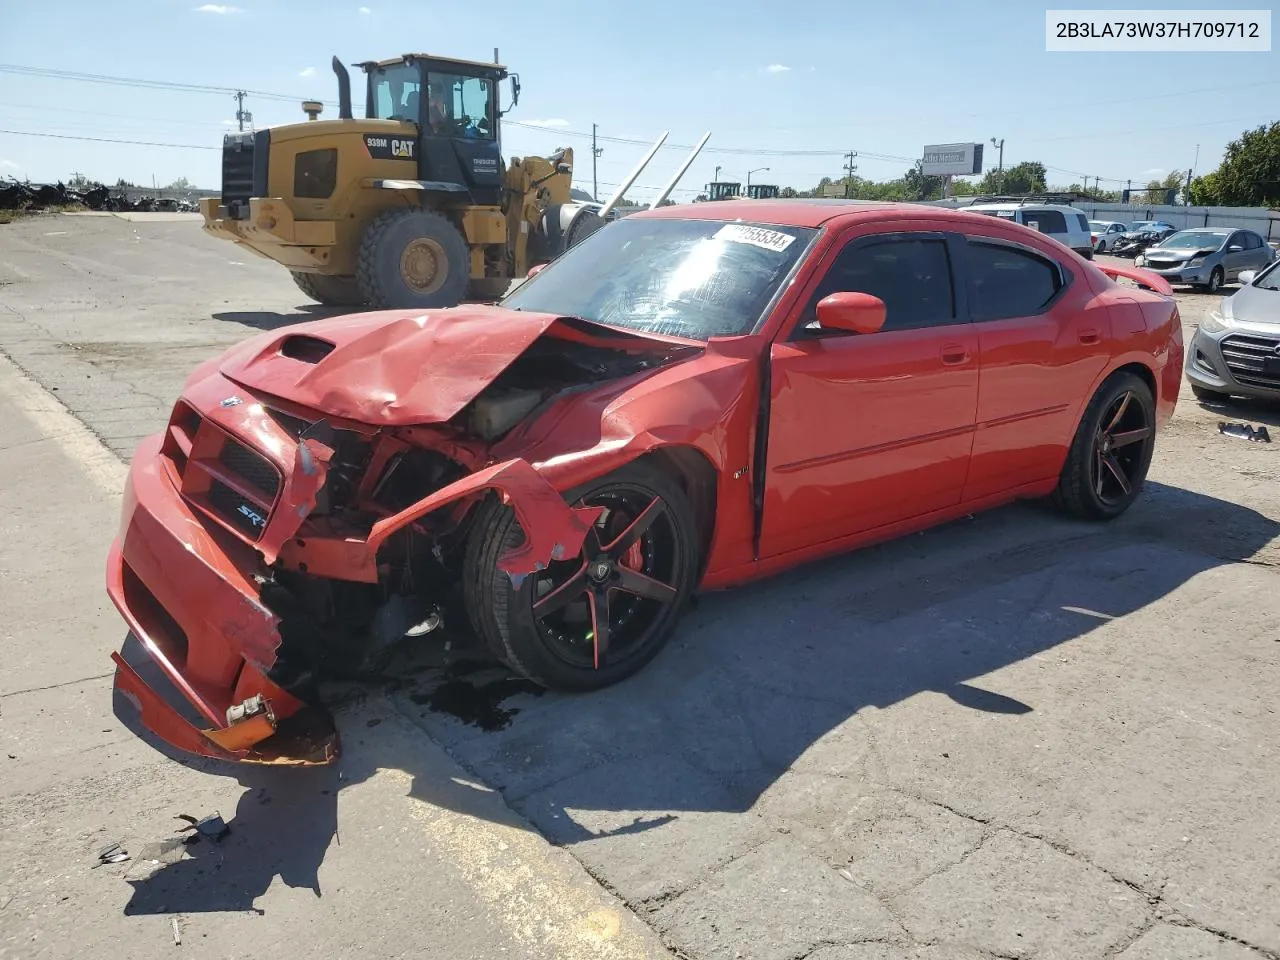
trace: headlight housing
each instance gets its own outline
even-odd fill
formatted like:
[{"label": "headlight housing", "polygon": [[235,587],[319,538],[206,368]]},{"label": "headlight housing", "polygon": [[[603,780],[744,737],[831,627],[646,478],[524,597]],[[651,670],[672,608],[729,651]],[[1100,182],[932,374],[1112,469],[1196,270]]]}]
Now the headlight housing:
[{"label": "headlight housing", "polygon": [[1144,266],[1146,262],[1145,256],[1139,253],[1135,258],[1134,262],[1135,266],[1140,267]]},{"label": "headlight housing", "polygon": [[1196,267],[1205,264],[1206,256],[1198,256],[1191,259],[1188,264],[1189,267]]},{"label": "headlight housing", "polygon": [[1199,324],[1199,329],[1207,334],[1213,334],[1220,333],[1228,329],[1232,324],[1232,312],[1227,298],[1224,297],[1217,307],[1206,312]]}]

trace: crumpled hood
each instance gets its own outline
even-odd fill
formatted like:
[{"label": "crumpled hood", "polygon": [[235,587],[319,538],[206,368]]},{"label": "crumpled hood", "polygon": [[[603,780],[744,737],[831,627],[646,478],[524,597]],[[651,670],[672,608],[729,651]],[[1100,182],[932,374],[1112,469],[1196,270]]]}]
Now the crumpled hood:
[{"label": "crumpled hood", "polygon": [[468,404],[512,362],[559,319],[556,315],[524,312],[485,305],[470,305],[444,310],[414,311],[375,311],[298,324],[248,339],[226,351],[218,367],[224,376],[246,388],[293,401],[327,415],[377,426],[397,426],[448,421]]}]

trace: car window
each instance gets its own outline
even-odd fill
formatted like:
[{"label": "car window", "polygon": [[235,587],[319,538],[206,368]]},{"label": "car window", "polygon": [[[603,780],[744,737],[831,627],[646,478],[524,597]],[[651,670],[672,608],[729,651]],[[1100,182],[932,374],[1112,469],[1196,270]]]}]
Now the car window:
[{"label": "car window", "polygon": [[1257,249],[1263,244],[1259,235],[1248,232],[1243,233],[1245,249]]},{"label": "car window", "polygon": [[974,320],[983,321],[1040,314],[1058,293],[1061,283],[1059,271],[1053,262],[1037,254],[1004,245],[969,238],[966,247],[966,274],[968,279],[969,307]]},{"label": "car window", "polygon": [[1080,227],[1085,232],[1089,232],[1090,228],[1086,217],[1082,214],[1075,214]]},{"label": "car window", "polygon": [[957,323],[949,258],[945,241],[932,239],[895,239],[869,243],[854,241],[841,252],[821,281],[810,302],[799,328],[811,332],[816,331],[816,305],[823,298],[837,292],[864,292],[880,298],[887,305],[883,332]]},{"label": "car window", "polygon": [[1060,234],[1068,232],[1064,215],[1057,211],[1023,211],[1023,223],[1043,233],[1052,234]]}]

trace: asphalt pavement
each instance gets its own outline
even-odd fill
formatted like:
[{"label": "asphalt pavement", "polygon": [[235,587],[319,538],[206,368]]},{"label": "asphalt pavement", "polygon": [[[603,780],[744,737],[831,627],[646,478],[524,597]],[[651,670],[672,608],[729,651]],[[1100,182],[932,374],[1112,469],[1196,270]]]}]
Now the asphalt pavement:
[{"label": "asphalt pavement", "polygon": [[[185,375],[198,361],[253,332],[317,315],[281,268],[202,235],[193,221],[61,217],[0,227],[0,348],[26,375],[1,367],[0,478],[6,501],[0,549],[7,653],[0,730],[7,754],[0,804],[0,956],[84,956],[113,947],[172,949],[172,917],[179,917],[183,946],[220,956],[308,953],[446,957],[585,955],[837,960],[1120,957],[1129,960],[1280,957],[1280,763],[1272,750],[1280,611],[1280,475],[1274,447],[1219,435],[1219,419],[1280,425],[1277,409],[1255,404],[1206,409],[1185,396],[1157,451],[1145,497],[1120,521],[1103,527],[1066,521],[1032,504],[1011,507],[792,572],[748,589],[703,596],[666,652],[633,680],[590,696],[537,695],[465,650],[421,649],[394,662],[386,681],[344,691],[337,709],[347,754],[338,772],[257,776],[163,758],[112,715],[106,657],[124,631],[102,588],[102,559],[117,518],[120,460],[163,422]],[[219,811],[232,823],[229,838],[132,883],[144,847],[170,836],[176,814]],[[91,870],[96,846],[123,838],[136,860]],[[1213,298],[1179,293],[1188,332]]]}]

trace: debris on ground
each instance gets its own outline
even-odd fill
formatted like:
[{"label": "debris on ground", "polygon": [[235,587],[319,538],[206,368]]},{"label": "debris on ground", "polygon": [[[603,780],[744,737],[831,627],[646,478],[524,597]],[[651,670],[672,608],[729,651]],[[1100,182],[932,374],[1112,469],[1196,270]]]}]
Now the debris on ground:
[{"label": "debris on ground", "polygon": [[131,858],[127,851],[123,847],[121,843],[117,842],[102,849],[97,856],[98,862],[94,866],[95,868],[102,865],[118,863],[130,860]]},{"label": "debris on ground", "polygon": [[191,843],[203,838],[212,843],[218,843],[230,832],[230,828],[220,815],[216,814],[205,817],[199,820],[187,814],[179,814],[176,818],[186,821],[190,825],[180,828],[179,832],[194,831],[186,842]]},{"label": "debris on ground", "polygon": [[1225,435],[1236,437],[1255,442],[1271,443],[1271,439],[1265,426],[1255,427],[1249,424],[1219,422],[1219,432]]},{"label": "debris on ground", "polygon": [[181,937],[178,918],[175,915],[171,920],[173,939],[174,945],[181,945]]}]

